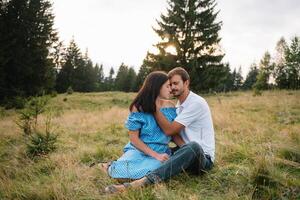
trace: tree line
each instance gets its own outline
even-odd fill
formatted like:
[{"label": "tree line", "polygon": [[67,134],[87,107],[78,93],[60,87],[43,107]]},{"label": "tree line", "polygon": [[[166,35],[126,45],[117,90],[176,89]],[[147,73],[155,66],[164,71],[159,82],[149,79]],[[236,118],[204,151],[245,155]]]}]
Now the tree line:
[{"label": "tree line", "polygon": [[110,91],[118,91],[133,92],[138,91],[145,78],[151,71],[158,70],[168,71],[175,67],[182,66],[191,74],[191,88],[198,92],[221,91],[225,92],[243,89],[269,89],[273,88],[292,89],[299,89],[299,76],[300,50],[299,37],[294,37],[289,44],[282,37],[276,46],[276,54],[272,56],[267,51],[258,64],[253,64],[244,81],[243,79],[241,67],[232,71],[229,63],[221,62],[225,54],[219,45],[220,39],[219,32],[222,26],[222,22],[217,20],[218,12],[215,0],[168,0],[167,13],[161,15],[153,29],[156,34],[160,37],[160,41],[154,45],[159,52],[148,52],[137,74],[133,68],[121,63],[116,73],[112,66],[107,77],[104,73],[102,64],[95,63],[89,58],[88,51],[83,54],[73,38],[67,47],[59,40],[58,33],[53,27],[55,17],[52,11],[52,3],[48,0],[1,0],[0,6],[0,103],[6,102],[16,97],[24,97],[45,94],[55,91],[62,93],[70,89],[79,92]]}]

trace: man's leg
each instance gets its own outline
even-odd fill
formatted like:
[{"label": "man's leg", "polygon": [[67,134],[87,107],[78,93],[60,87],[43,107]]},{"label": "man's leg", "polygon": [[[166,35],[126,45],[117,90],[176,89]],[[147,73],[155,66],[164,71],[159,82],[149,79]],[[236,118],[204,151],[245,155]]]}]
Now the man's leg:
[{"label": "man's leg", "polygon": [[171,156],[170,159],[163,163],[163,165],[146,176],[149,180],[151,183],[155,183],[167,180],[171,177],[178,174],[184,170],[188,169],[189,168],[193,165],[197,164],[199,169],[205,169],[206,159],[204,152],[202,148],[198,143],[194,142],[190,142],[190,143],[184,145]]}]

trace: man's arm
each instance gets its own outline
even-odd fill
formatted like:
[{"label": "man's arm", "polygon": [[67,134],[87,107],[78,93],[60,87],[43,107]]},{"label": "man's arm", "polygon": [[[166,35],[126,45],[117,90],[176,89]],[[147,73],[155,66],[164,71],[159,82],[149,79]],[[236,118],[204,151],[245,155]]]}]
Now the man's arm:
[{"label": "man's arm", "polygon": [[171,136],[169,135],[174,135],[179,133],[182,128],[185,126],[175,121],[171,122],[168,121],[162,113],[158,110],[154,113],[156,120],[161,128],[164,132],[165,134]]}]

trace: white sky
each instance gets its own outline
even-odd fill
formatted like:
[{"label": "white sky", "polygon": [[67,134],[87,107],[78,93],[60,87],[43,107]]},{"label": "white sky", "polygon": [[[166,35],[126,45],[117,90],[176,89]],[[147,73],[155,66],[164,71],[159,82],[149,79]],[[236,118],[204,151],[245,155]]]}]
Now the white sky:
[{"label": "white sky", "polygon": [[[160,40],[151,27],[156,25],[156,19],[160,20],[160,14],[166,10],[167,4],[167,0],[57,0],[53,0],[54,14],[56,15],[55,22],[55,27],[58,29],[60,38],[67,46],[73,35],[76,42],[83,52],[88,48],[89,56],[93,61],[104,65],[105,73],[107,75],[110,67],[114,67],[116,71],[122,62],[135,68],[137,72],[148,50]],[[222,38],[221,44],[226,55],[223,61],[229,62],[232,68],[242,66],[243,74],[246,74],[251,63],[259,61],[266,50],[273,51],[278,40],[283,36],[289,41],[291,37],[296,35],[300,36],[300,0],[217,0],[217,7],[220,11],[219,16],[219,20],[223,21],[223,25],[220,34]]]}]

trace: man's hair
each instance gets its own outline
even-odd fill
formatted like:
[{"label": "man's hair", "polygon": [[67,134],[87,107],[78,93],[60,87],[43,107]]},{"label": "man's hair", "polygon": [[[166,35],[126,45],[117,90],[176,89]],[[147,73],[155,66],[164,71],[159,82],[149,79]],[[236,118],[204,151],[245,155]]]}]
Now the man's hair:
[{"label": "man's hair", "polygon": [[179,75],[182,79],[184,83],[185,81],[190,80],[190,76],[189,75],[185,69],[181,67],[177,67],[168,72],[168,77],[171,78],[175,75]]}]

